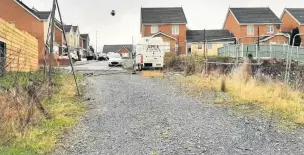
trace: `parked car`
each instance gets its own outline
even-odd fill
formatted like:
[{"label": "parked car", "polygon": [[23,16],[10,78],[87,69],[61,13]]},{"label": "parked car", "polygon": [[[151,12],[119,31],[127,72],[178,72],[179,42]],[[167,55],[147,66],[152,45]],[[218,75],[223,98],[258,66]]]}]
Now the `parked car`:
[{"label": "parked car", "polygon": [[122,63],[123,61],[121,55],[118,53],[113,53],[109,55],[109,60],[108,65],[109,67],[116,66],[122,66],[123,64]]},{"label": "parked car", "polygon": [[108,54],[107,52],[107,57],[108,57],[112,54],[116,52],[109,52]]},{"label": "parked car", "polygon": [[102,53],[101,52],[98,56],[98,60],[101,61],[107,61],[109,59],[107,55],[108,54]]},{"label": "parked car", "polygon": [[97,60],[97,56],[96,53],[95,53],[92,51],[88,51],[87,56],[86,55],[87,60]]},{"label": "parked car", "polygon": [[[78,56],[72,52],[70,52],[70,56],[73,62],[73,63],[77,61],[78,60]],[[60,59],[69,59],[68,54],[69,53],[63,53],[61,57],[60,55]]]}]

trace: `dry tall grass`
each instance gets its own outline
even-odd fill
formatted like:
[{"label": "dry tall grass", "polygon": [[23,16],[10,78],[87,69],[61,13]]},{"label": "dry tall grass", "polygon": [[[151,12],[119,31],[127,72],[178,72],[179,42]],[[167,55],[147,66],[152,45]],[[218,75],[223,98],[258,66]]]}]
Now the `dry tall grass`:
[{"label": "dry tall grass", "polygon": [[[2,92],[0,95],[0,154],[45,154],[51,151],[55,146],[58,135],[62,133],[64,129],[70,127],[76,123],[81,115],[84,111],[84,108],[81,103],[81,98],[75,97],[76,93],[76,88],[74,84],[71,84],[74,80],[72,75],[59,72],[53,78],[54,85],[51,90],[52,96],[50,100],[47,100],[47,92],[46,85],[43,84],[41,89],[37,90],[35,94],[39,96],[39,101],[29,94],[33,93],[24,88],[17,91],[11,90],[7,92]],[[81,78],[79,75],[78,80]]]},{"label": "dry tall grass", "polygon": [[139,73],[142,77],[162,77],[163,75],[164,74],[160,71],[143,71]]},{"label": "dry tall grass", "polygon": [[10,92],[2,93],[0,95],[0,136],[1,140],[0,141],[0,145],[8,143],[17,137],[22,136],[22,135],[27,129],[30,124],[35,124],[38,119],[35,118],[41,118],[41,115],[35,111],[39,111],[36,105],[34,105],[33,101],[29,101],[28,94],[23,90],[19,90],[18,93],[14,92]]},{"label": "dry tall grass", "polygon": [[239,101],[245,101],[253,103],[260,104],[264,105],[266,111],[272,112],[286,120],[302,125],[304,125],[304,114],[303,93],[295,90],[288,86],[280,82],[271,80],[270,78],[263,76],[252,77],[250,67],[246,62],[241,67],[234,70],[231,74],[227,75],[216,76],[212,75],[206,76],[194,76],[186,77],[185,82],[194,84],[198,87],[203,88],[207,88],[214,89],[218,91],[227,91],[230,95],[236,99],[236,104]]}]

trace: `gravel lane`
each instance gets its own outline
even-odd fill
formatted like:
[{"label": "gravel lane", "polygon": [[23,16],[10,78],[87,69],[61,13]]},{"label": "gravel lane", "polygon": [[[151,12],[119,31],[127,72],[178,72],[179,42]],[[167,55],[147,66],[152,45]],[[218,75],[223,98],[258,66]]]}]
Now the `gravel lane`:
[{"label": "gravel lane", "polygon": [[119,74],[111,74],[113,75],[94,76],[88,78],[87,97],[92,99],[88,103],[89,110],[87,115],[83,118],[81,123],[72,131],[66,134],[65,139],[59,143],[54,155],[72,155],[77,154],[98,155],[117,154],[122,155],[171,154],[175,155],[192,154],[202,154],[219,155],[223,154],[234,155],[244,154],[285,155],[299,155],[304,154],[304,136],[302,131],[289,133],[272,128],[266,127],[268,122],[265,120],[243,116],[236,116],[230,113],[226,108],[210,103],[210,96],[205,103],[179,92],[178,88],[171,85],[166,80],[158,79],[144,78],[137,75]]}]

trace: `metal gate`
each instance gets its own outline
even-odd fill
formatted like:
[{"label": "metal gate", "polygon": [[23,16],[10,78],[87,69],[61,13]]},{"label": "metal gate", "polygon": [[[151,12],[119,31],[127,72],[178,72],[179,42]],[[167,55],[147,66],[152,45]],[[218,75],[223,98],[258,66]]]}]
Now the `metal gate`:
[{"label": "metal gate", "polygon": [[6,64],[5,62],[6,60],[6,45],[5,43],[0,41],[0,76],[3,76],[5,72],[5,68]]}]

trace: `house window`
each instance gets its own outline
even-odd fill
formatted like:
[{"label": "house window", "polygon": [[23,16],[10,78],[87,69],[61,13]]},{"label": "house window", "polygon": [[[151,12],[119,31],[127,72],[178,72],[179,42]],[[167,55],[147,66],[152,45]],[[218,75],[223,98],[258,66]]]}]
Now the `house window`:
[{"label": "house window", "polygon": [[203,48],[202,43],[198,43],[198,49],[202,49]]},{"label": "house window", "polygon": [[172,25],[172,34],[176,34],[174,35],[179,34],[179,25]]},{"label": "house window", "polygon": [[274,33],[274,26],[272,25],[267,25],[267,33]]},{"label": "house window", "polygon": [[129,53],[122,53],[122,57],[129,57]]},{"label": "house window", "polygon": [[177,44],[175,44],[175,52],[178,52],[179,50],[179,45]]},{"label": "house window", "polygon": [[247,25],[247,35],[254,35],[254,26],[252,25]]},{"label": "house window", "polygon": [[212,44],[207,44],[207,46],[208,50],[212,50],[213,46],[212,48]]},{"label": "house window", "polygon": [[151,27],[151,31],[152,35],[153,33],[157,33],[159,30],[158,29],[158,25],[152,25]]}]

